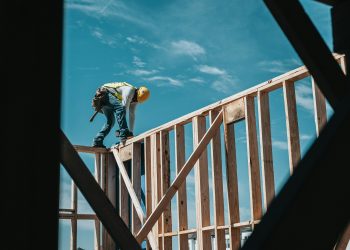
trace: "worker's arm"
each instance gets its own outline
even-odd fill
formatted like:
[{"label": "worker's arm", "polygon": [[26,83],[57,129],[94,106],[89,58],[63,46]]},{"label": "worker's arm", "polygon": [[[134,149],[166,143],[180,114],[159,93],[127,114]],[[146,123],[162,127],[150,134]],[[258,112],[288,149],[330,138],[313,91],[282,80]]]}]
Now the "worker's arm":
[{"label": "worker's arm", "polygon": [[129,131],[132,132],[133,132],[134,127],[135,113],[135,106],[137,105],[131,104],[131,103],[134,96],[136,90],[133,88],[126,86],[124,87],[122,87],[122,104],[125,108],[126,112],[129,112]]},{"label": "worker's arm", "polygon": [[133,132],[134,130],[135,113],[135,112],[137,104],[133,102],[133,103],[130,104],[129,111],[129,128],[130,132]]}]

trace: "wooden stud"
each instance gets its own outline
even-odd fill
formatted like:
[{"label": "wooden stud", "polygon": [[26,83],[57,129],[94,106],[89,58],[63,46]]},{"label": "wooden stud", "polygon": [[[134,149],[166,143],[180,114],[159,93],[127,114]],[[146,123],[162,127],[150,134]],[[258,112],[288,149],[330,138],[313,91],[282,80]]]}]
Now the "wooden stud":
[{"label": "wooden stud", "polygon": [[[210,234],[202,231],[202,228],[210,225],[210,218],[209,195],[208,172],[208,164],[207,151],[205,147],[199,159],[195,165],[195,183],[196,205],[197,240],[198,249],[211,249],[211,239]],[[193,125],[193,141],[194,149],[198,145],[206,130],[206,122],[205,117],[198,116],[193,119],[192,123]]]},{"label": "wooden stud", "polygon": [[[153,185],[154,185],[152,189],[153,191],[153,208],[155,209],[157,205],[161,198],[161,167],[160,146],[160,135],[159,133],[155,133],[151,138],[152,148],[152,166],[153,176],[152,174]],[[154,233],[156,237],[158,240],[157,244],[159,249],[162,250],[163,244],[163,238],[158,236],[163,233],[162,224],[162,217],[159,217],[158,220],[157,224],[154,228]]]},{"label": "wooden stud", "polygon": [[[152,173],[151,168],[152,170],[151,161],[151,141],[150,137],[146,137],[144,140],[144,151],[145,179],[145,195],[146,205],[145,203],[146,209],[146,219],[152,212]],[[152,249],[151,248],[148,240],[147,243],[147,250],[148,250]]]},{"label": "wooden stud", "polygon": [[147,234],[161,215],[161,214],[164,209],[169,203],[191,170],[195,163],[199,158],[216,132],[219,128],[222,122],[222,110],[220,112],[215,120],[202,138],[201,140],[190,156],[173,182],[152,213],[143,225],[141,229],[137,234],[136,239],[140,241],[144,239]]},{"label": "wooden stud", "polygon": [[[238,187],[237,167],[236,152],[235,140],[234,125],[230,124],[224,122],[224,137],[225,145],[226,167],[227,188],[228,208],[228,212],[229,224],[233,225],[240,222],[239,204]],[[240,247],[240,230],[231,226],[230,225],[229,230],[230,250],[238,250]],[[224,114],[224,120],[226,118]]]},{"label": "wooden stud", "polygon": [[[151,177],[152,183],[151,181],[152,186],[151,191],[152,189],[152,212],[156,208],[158,200],[157,193],[158,195],[157,188],[157,167],[158,162],[156,150],[157,150],[157,135],[153,133],[150,137],[151,147]],[[158,236],[158,223],[155,223],[155,225],[153,225],[152,231],[156,238],[157,242],[157,244],[159,243]]]},{"label": "wooden stud", "polygon": [[283,84],[284,99],[286,118],[287,135],[288,141],[288,149],[289,157],[290,173],[292,174],[297,164],[300,160],[300,149],[299,132],[297,114],[295,93],[294,82],[288,81],[284,81]]},{"label": "wooden stud", "polygon": [[95,250],[99,250],[101,249],[100,244],[101,244],[100,237],[100,221],[97,219],[95,219],[94,222],[95,225],[94,230],[94,248]]},{"label": "wooden stud", "polygon": [[[100,227],[100,223],[98,219],[96,220],[94,220],[95,225],[94,230],[94,249],[96,250],[100,250],[101,241],[100,232],[101,228]],[[101,153],[95,153],[95,169],[94,167],[95,173],[94,175],[96,180],[100,185],[101,181]]]},{"label": "wooden stud", "polygon": [[313,78],[312,79],[313,101],[314,105],[315,122],[316,128],[316,133],[318,137],[320,133],[327,121],[326,106],[326,101],[324,96],[319,88],[315,82]]},{"label": "wooden stud", "polygon": [[[222,178],[223,178],[222,173],[221,145],[221,140],[220,131],[219,129],[214,136],[211,142],[212,179],[213,192],[214,212],[215,240],[216,238],[215,244],[216,244],[215,248],[218,250],[226,250],[225,230],[219,230],[217,226],[222,226],[225,224],[224,211],[223,187]],[[218,111],[212,110],[209,117],[210,119],[210,123],[212,124],[218,114]]]},{"label": "wooden stud", "polygon": [[[136,196],[135,199],[138,199],[141,203],[141,144],[139,143],[133,143],[132,146],[132,186]],[[141,222],[138,216],[135,208],[135,204],[133,204],[134,206],[132,210],[132,230],[133,234],[136,234],[141,227]],[[140,206],[141,210],[143,209]],[[144,216],[143,213],[142,216]]]},{"label": "wooden stud", "polygon": [[[187,206],[186,179],[178,189],[177,200],[177,205],[178,227],[178,231],[188,230]],[[175,147],[176,173],[179,174],[185,162],[185,133],[183,125],[175,125]],[[178,245],[180,250],[188,250],[188,236],[182,234],[178,236]]]},{"label": "wooden stud", "polygon": [[[101,179],[100,186],[102,190],[103,190],[106,195],[107,192],[107,171],[108,173],[107,168],[104,159],[106,158],[102,155],[104,154],[101,154]],[[102,249],[107,249],[108,237],[109,237],[107,231],[103,226],[102,229]]]},{"label": "wooden stud", "polygon": [[[114,208],[105,194],[77,152],[62,131],[60,131],[60,138],[61,144],[60,157],[62,165],[64,166],[68,173],[74,181],[79,189],[98,217],[115,241],[119,244],[121,248],[128,249],[141,249],[139,244],[127,228],[118,215],[115,208]],[[119,236],[123,234],[123,238]]]},{"label": "wooden stud", "polygon": [[122,176],[122,175],[119,170],[119,204],[120,212],[119,210],[120,216],[126,225],[130,228],[129,223],[129,198],[127,188]]},{"label": "wooden stud", "polygon": [[[113,206],[115,208],[117,203],[116,198],[116,190],[117,192],[116,181],[117,176],[116,169],[116,163],[114,158],[112,154],[107,153],[102,155],[102,161],[105,166],[106,174],[106,194],[108,198]],[[112,250],[116,248],[116,245],[114,241],[110,235],[108,233],[106,240],[107,250]]]},{"label": "wooden stud", "polygon": [[[130,180],[124,164],[119,157],[117,149],[112,149],[112,151],[121,175],[124,181],[126,187],[131,199],[133,206],[134,209],[135,207],[136,213],[133,215],[138,216],[139,220],[143,223],[145,219],[145,215],[141,206],[140,200],[141,196],[139,199],[134,189]],[[152,247],[152,249],[157,249],[157,245],[155,244],[155,240],[154,236],[152,232],[151,231],[148,235],[148,239]],[[141,152],[141,150],[137,150],[136,147],[138,147],[139,146],[134,146],[136,150],[132,150],[136,153],[137,151]],[[141,241],[138,242],[141,244]]]},{"label": "wooden stud", "polygon": [[249,175],[250,193],[251,215],[251,220],[258,220],[262,215],[262,204],[261,191],[260,176],[259,165],[258,148],[256,126],[255,110],[254,101],[254,97],[248,96],[245,99],[246,126],[247,146],[248,167]]},{"label": "wooden stud", "polygon": [[72,179],[71,186],[71,207],[73,211],[73,215],[71,219],[71,238],[70,249],[72,250],[76,250],[77,248],[77,215],[78,211],[77,192],[77,187]]},{"label": "wooden stud", "polygon": [[[161,197],[165,194],[168,189],[170,185],[170,166],[169,137],[169,133],[166,131],[161,131],[160,133],[161,145],[161,150],[160,154],[161,158]],[[165,209],[163,213],[162,223],[164,224],[162,226],[163,230],[163,234],[172,231],[172,223],[171,204],[169,204]],[[163,236],[163,249],[172,249],[172,238],[164,238]]]},{"label": "wooden stud", "polygon": [[270,118],[269,101],[269,97],[268,93],[259,91],[258,94],[258,103],[259,117],[260,137],[260,141],[262,173],[263,188],[264,208],[265,212],[275,195],[274,177],[273,160],[272,152],[271,131]]}]

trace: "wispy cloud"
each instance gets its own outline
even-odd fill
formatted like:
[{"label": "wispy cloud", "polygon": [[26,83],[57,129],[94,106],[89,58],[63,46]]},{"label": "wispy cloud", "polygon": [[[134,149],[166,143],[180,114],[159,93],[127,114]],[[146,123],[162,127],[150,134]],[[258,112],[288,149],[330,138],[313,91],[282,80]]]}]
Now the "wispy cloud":
[{"label": "wispy cloud", "polygon": [[141,68],[145,66],[146,64],[146,63],[142,61],[139,57],[135,56],[133,58],[133,64],[136,65],[136,66]]},{"label": "wispy cloud", "polygon": [[233,88],[235,88],[237,84],[238,80],[232,76],[223,69],[218,68],[213,66],[205,65],[199,65],[197,68],[200,72],[219,77],[212,83],[211,87],[215,90],[222,93],[228,94],[233,92]]},{"label": "wispy cloud", "polygon": [[114,36],[109,35],[105,34],[101,28],[96,27],[91,30],[91,35],[101,41],[102,43],[107,45],[113,48],[114,48],[117,46],[119,38],[118,35]]},{"label": "wispy cloud", "polygon": [[199,64],[198,69],[200,72],[212,75],[221,75],[219,76],[227,75],[226,71],[218,68],[216,67],[205,65],[200,65]]},{"label": "wispy cloud", "polygon": [[272,60],[260,61],[258,64],[258,68],[259,66],[260,70],[266,71],[274,73],[285,73],[285,72],[290,70],[293,68],[301,65],[299,61],[295,59],[287,59],[283,60]]},{"label": "wispy cloud", "polygon": [[185,40],[181,40],[177,41],[171,42],[171,51],[175,54],[182,55],[186,55],[190,56],[194,59],[196,60],[196,56],[204,55],[206,52],[204,48],[198,44],[194,42]]},{"label": "wispy cloud", "polygon": [[196,77],[197,78],[192,78],[188,80],[191,82],[198,83],[201,84],[199,83],[204,83],[205,82],[202,78]]},{"label": "wispy cloud", "polygon": [[300,136],[300,140],[305,141],[307,141],[315,137],[315,136],[308,134],[301,134]]},{"label": "wispy cloud", "polygon": [[162,49],[162,47],[154,43],[150,42],[144,38],[136,35],[132,36],[130,36],[126,37],[126,39],[129,43],[141,45],[149,47],[156,49]]},{"label": "wispy cloud", "polygon": [[157,70],[147,70],[141,69],[137,69],[135,70],[131,70],[127,72],[133,75],[140,76],[146,76],[154,74],[158,72]]},{"label": "wispy cloud", "polygon": [[273,146],[281,150],[287,150],[288,148],[288,146],[287,141],[285,141],[273,140],[272,143]]},{"label": "wispy cloud", "polygon": [[83,12],[88,15],[92,16],[98,19],[103,18],[115,18],[135,24],[142,27],[146,27],[151,29],[155,29],[155,27],[148,17],[139,10],[130,7],[126,5],[123,1],[117,0],[101,0],[97,1],[91,0],[65,0],[65,8],[77,10]]},{"label": "wispy cloud", "polygon": [[300,83],[298,84],[296,84],[295,91],[296,97],[296,101],[298,105],[299,105],[308,111],[312,113],[314,112],[313,100],[312,91],[311,87],[308,86]]},{"label": "wispy cloud", "polygon": [[181,87],[184,84],[180,81],[176,79],[170,77],[164,76],[153,76],[155,77],[146,78],[147,80],[152,82],[153,81],[157,83],[159,87],[160,86],[167,86],[169,85]]}]

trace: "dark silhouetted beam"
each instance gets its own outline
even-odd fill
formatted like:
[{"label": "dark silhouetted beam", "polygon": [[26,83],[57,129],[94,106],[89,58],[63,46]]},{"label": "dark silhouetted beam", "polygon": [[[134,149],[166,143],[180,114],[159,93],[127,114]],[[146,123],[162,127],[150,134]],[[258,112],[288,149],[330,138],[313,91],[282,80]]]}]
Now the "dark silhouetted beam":
[{"label": "dark silhouetted beam", "polygon": [[331,52],[321,37],[319,33],[302,7],[300,3],[296,0],[286,0],[282,1],[270,0],[264,0],[264,1],[289,40],[304,63],[316,81],[318,86],[331,105],[335,110],[337,102],[345,96],[348,90],[349,83],[347,83],[347,80],[340,67],[334,59]]},{"label": "dark silhouetted beam", "polygon": [[116,210],[96,181],[72,145],[61,130],[61,162],[73,180],[92,208],[103,225],[116,243],[124,250],[140,250],[141,248],[127,227],[119,216]]}]

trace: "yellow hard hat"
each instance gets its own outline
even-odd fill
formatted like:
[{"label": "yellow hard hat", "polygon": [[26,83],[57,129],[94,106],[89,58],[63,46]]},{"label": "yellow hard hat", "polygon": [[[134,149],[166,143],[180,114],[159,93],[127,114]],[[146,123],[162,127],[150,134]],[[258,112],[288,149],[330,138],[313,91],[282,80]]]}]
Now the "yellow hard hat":
[{"label": "yellow hard hat", "polygon": [[137,100],[140,104],[141,103],[145,101],[149,98],[150,94],[150,92],[147,87],[143,86],[142,86],[138,88],[137,95]]}]

